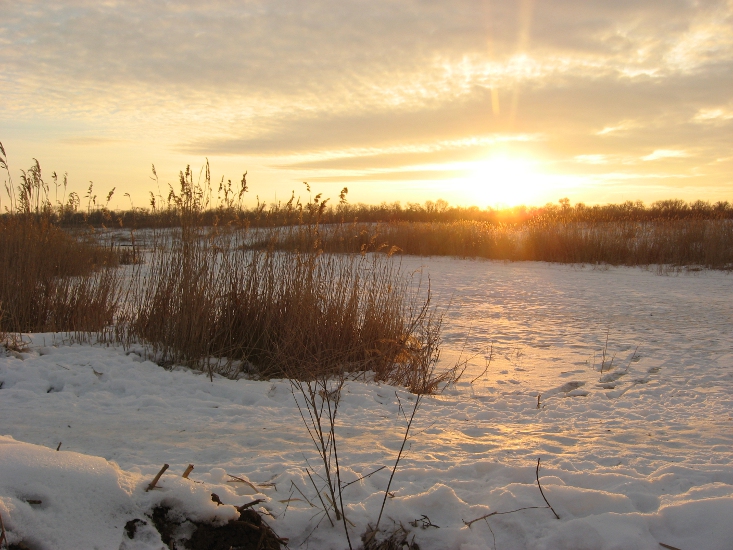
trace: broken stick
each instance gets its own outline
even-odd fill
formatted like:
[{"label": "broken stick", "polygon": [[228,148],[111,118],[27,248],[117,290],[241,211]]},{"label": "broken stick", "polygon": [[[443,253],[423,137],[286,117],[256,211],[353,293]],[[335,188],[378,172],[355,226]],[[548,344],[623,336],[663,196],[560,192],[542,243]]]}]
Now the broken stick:
[{"label": "broken stick", "polygon": [[147,492],[155,488],[158,481],[165,471],[169,468],[169,464],[164,464],[160,471],[158,473],[154,478],[147,488],[146,491]]}]

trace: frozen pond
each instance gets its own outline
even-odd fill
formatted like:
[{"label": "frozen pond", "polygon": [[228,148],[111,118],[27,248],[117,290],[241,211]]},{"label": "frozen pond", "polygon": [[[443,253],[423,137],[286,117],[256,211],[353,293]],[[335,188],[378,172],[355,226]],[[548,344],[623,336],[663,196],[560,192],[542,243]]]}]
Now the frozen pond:
[{"label": "frozen pond", "polygon": [[[462,348],[464,357],[477,354],[453,398],[457,407],[496,410],[509,401],[520,407],[518,416],[497,414],[501,427],[489,430],[484,438],[480,428],[472,429],[462,445],[479,452],[497,448],[511,454],[534,455],[545,453],[578,461],[590,458],[608,464],[632,464],[648,472],[664,461],[678,460],[724,463],[731,460],[733,448],[732,400],[727,394],[733,387],[733,277],[726,273],[710,272],[665,276],[637,268],[597,269],[539,263],[509,263],[438,258],[420,259],[409,258],[402,263],[407,270],[422,266],[429,275],[437,304],[450,304],[446,318],[444,362],[454,361]],[[472,385],[465,383],[483,372],[488,349],[493,345],[493,357],[487,372]],[[540,409],[533,413],[527,409],[536,405],[540,394]],[[604,372],[600,372],[605,347],[606,353]],[[597,437],[606,440],[599,448]]]}]

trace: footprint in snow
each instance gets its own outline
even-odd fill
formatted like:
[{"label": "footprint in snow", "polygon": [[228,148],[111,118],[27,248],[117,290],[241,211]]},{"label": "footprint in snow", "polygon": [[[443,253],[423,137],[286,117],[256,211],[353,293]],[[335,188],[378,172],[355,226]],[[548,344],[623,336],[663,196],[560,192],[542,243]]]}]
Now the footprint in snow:
[{"label": "footprint in snow", "polygon": [[630,384],[623,388],[616,390],[607,392],[606,396],[611,399],[619,398],[620,397],[633,388],[638,385],[649,383],[649,379],[638,378],[631,381]]},{"label": "footprint in snow", "polygon": [[603,384],[610,383],[614,382],[620,378],[626,375],[628,373],[625,371],[615,371],[602,375],[598,381]]},{"label": "footprint in snow", "polygon": [[589,391],[578,389],[585,385],[585,382],[581,381],[570,381],[560,386],[552,389],[550,389],[542,394],[543,399],[564,393],[563,397],[568,397],[585,396],[589,394]]}]

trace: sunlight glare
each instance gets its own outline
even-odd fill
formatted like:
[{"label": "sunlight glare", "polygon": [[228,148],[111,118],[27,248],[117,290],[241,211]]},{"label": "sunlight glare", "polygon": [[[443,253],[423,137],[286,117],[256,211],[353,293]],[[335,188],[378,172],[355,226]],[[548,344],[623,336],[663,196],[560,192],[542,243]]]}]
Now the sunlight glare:
[{"label": "sunlight glare", "polygon": [[468,175],[464,181],[466,188],[466,193],[474,204],[486,206],[502,205],[513,206],[524,204],[539,204],[546,200],[547,193],[551,191],[551,182],[548,176],[538,171],[536,162],[529,159],[505,156],[501,155],[489,158],[471,163]]}]

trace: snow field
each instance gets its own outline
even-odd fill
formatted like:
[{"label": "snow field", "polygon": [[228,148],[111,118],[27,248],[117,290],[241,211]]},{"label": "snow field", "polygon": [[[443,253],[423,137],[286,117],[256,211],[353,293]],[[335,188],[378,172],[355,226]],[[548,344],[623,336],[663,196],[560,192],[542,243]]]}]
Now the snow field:
[{"label": "snow field", "polygon": [[[437,299],[455,303],[446,320],[446,364],[456,360],[466,333],[473,335],[463,354],[477,352],[462,383],[424,401],[417,414],[408,451],[397,471],[381,527],[401,524],[411,530],[422,549],[659,549],[659,543],[698,550],[729,549],[733,535],[733,325],[731,318],[733,278],[720,273],[664,278],[638,269],[580,270],[559,266],[425,259]],[[142,358],[142,354],[109,347],[64,344],[58,335],[31,334],[27,353],[7,352],[0,362],[0,511],[12,541],[25,538],[42,548],[159,549],[162,543],[151,528],[130,541],[122,528],[160,502],[176,502],[194,517],[225,520],[237,513],[232,506],[218,507],[208,497],[213,491],[229,506],[263,498],[269,524],[295,548],[345,549],[343,528],[330,526],[310,504],[318,499],[305,472],[306,462],[320,470],[287,381],[213,380],[185,369],[167,371]],[[388,467],[343,489],[353,542],[376,518],[405,426],[396,397],[408,410],[412,396],[400,388],[349,381],[340,404],[337,429],[343,483],[354,481],[384,465]],[[487,514],[544,505],[534,477],[537,458],[542,457],[541,484],[560,521],[546,507],[493,516],[467,527],[464,523]],[[164,462],[171,465],[154,492],[143,491]],[[612,368],[599,372],[602,347],[615,356]],[[188,482],[179,477],[190,462],[196,466]],[[483,357],[493,342],[494,352],[487,373]],[[435,525],[423,527],[422,515]]]}]

